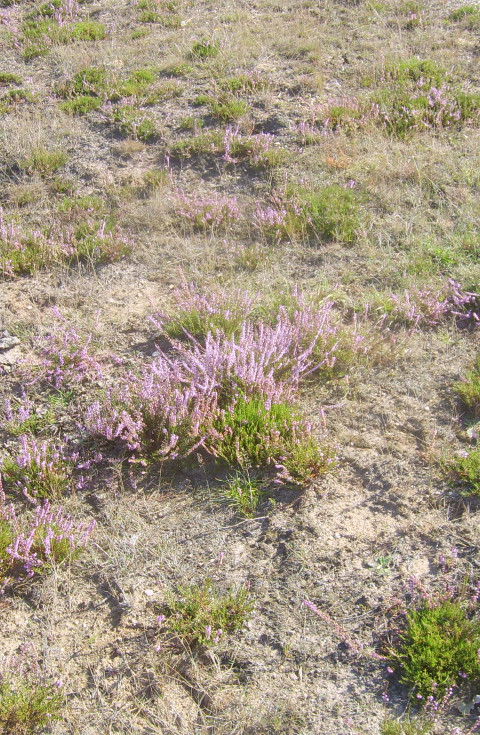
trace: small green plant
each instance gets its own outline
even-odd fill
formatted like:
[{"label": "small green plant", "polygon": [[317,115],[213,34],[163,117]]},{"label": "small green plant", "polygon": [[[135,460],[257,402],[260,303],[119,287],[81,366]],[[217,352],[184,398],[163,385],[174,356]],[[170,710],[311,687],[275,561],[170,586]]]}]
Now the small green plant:
[{"label": "small green plant", "polygon": [[232,122],[245,115],[248,111],[248,105],[242,100],[230,95],[224,94],[216,98],[209,95],[199,95],[195,101],[196,106],[203,105],[207,105],[211,114],[223,122]]},{"label": "small green plant", "polygon": [[470,618],[466,610],[460,601],[447,600],[435,604],[425,602],[417,609],[410,610],[407,614],[404,631],[400,634],[399,646],[390,652],[399,670],[402,682],[423,698],[433,696],[438,702],[450,687],[457,686],[461,688],[477,687],[480,677],[480,658],[478,654],[480,647],[480,620],[474,617]]},{"label": "small green plant", "polygon": [[193,59],[200,60],[205,60],[217,56],[219,52],[219,42],[201,41],[197,41],[193,44],[190,55]]},{"label": "small green plant", "polygon": [[449,457],[441,462],[441,467],[454,486],[460,486],[462,495],[468,496],[473,495],[480,495],[480,448],[476,447],[468,451],[464,450],[460,453]]},{"label": "small green plant", "polygon": [[92,21],[82,21],[75,25],[72,30],[72,38],[79,41],[95,41],[104,39],[106,35],[105,25]]},{"label": "small green plant", "polygon": [[28,735],[41,732],[53,721],[61,718],[60,712],[64,704],[64,698],[59,689],[49,682],[45,682],[31,678],[26,680],[21,676],[2,673],[0,677],[0,731],[6,735]]},{"label": "small green plant", "polygon": [[468,410],[476,416],[480,417],[480,352],[476,358],[471,370],[467,374],[465,378],[454,385],[454,391]]},{"label": "small green plant", "polygon": [[461,23],[464,28],[474,31],[480,29],[480,11],[478,6],[468,5],[464,5],[452,11],[448,16],[448,20],[455,23]]},{"label": "small green plant", "polygon": [[161,611],[160,623],[164,629],[178,637],[182,644],[191,648],[210,647],[222,641],[226,636],[242,628],[253,611],[253,602],[247,589],[243,586],[235,592],[231,590],[225,595],[221,596],[214,589],[211,580],[207,579],[202,585],[190,585],[179,588],[178,595],[171,594]]},{"label": "small green plant", "polygon": [[38,147],[33,150],[28,158],[22,163],[22,167],[30,172],[36,172],[42,177],[46,178],[50,176],[65,165],[68,160],[68,156],[65,151],[57,150],[48,150],[42,147]]},{"label": "small green plant", "polygon": [[141,141],[147,142],[154,138],[156,134],[156,130],[154,120],[146,113],[134,105],[123,105],[115,108],[112,113],[112,118],[116,126],[123,135],[128,136]]},{"label": "small green plant", "polygon": [[222,486],[220,492],[236,510],[241,515],[248,518],[254,517],[258,506],[261,501],[264,494],[261,481],[253,477],[246,471],[239,471],[233,476],[228,478]]},{"label": "small green plant", "polygon": [[180,63],[176,64],[172,64],[166,67],[162,70],[162,74],[166,76],[179,77],[185,77],[190,75],[194,70],[194,68],[186,63]]},{"label": "small green plant", "polygon": [[61,103],[60,108],[66,113],[73,116],[82,116],[87,114],[93,110],[97,109],[101,106],[102,102],[99,98],[85,95],[79,96]]}]

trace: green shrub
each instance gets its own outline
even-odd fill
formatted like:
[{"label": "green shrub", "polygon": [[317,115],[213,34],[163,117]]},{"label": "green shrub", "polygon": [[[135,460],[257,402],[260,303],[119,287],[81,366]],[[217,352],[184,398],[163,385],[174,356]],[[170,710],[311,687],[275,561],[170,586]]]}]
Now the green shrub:
[{"label": "green shrub", "polygon": [[117,128],[126,136],[147,142],[153,138],[156,134],[155,122],[144,112],[140,109],[133,105],[125,105],[117,107],[113,110],[112,117]]},{"label": "green shrub", "polygon": [[443,470],[450,479],[454,485],[461,485],[461,494],[466,496],[473,495],[480,495],[480,448],[475,448],[458,455],[452,456],[442,461],[441,465]]},{"label": "green shrub", "polygon": [[210,647],[223,640],[225,636],[233,633],[242,628],[246,621],[253,611],[253,603],[247,590],[242,587],[237,592],[229,591],[225,596],[219,596],[214,589],[211,581],[207,579],[202,585],[191,585],[180,588],[177,596],[172,595],[161,610],[162,625],[168,631],[172,633],[185,645],[191,648],[202,647]]},{"label": "green shrub", "polygon": [[0,731],[6,735],[28,735],[43,732],[53,720],[60,719],[60,712],[64,703],[64,699],[58,689],[51,684],[32,680],[23,680],[17,676],[10,676],[2,674],[0,678]]},{"label": "green shrub", "polygon": [[422,607],[408,612],[404,630],[401,634],[398,648],[392,651],[392,655],[401,672],[401,681],[422,697],[434,696],[438,702],[445,693],[451,686],[476,687],[480,678],[480,659],[478,653],[480,646],[480,621],[474,618],[470,619],[459,601],[447,601],[431,606],[425,603]]}]

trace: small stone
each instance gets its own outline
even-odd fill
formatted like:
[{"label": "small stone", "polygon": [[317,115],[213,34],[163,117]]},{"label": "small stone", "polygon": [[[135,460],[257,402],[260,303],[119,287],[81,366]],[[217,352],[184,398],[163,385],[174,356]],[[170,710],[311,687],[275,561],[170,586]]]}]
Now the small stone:
[{"label": "small stone", "polygon": [[5,336],[0,339],[0,350],[9,350],[16,346],[20,344],[20,340],[14,336]]}]

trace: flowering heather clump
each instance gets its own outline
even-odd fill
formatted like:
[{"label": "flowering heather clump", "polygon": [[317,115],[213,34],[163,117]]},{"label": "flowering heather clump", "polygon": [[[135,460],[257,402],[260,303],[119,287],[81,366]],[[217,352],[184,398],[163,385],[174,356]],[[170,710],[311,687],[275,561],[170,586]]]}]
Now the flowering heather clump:
[{"label": "flowering heather clump", "polygon": [[232,295],[224,291],[211,291],[207,293],[199,293],[193,283],[183,283],[180,288],[175,289],[172,295],[176,306],[176,313],[172,316],[154,315],[150,320],[160,332],[170,338],[187,338],[204,339],[209,331],[213,333],[221,331],[228,337],[239,332],[242,321],[251,315],[255,300],[246,292],[237,289]]},{"label": "flowering heather clump", "polygon": [[[299,468],[303,461],[306,468],[323,462],[313,456],[313,446],[306,450],[302,459],[298,446],[310,437],[310,426],[292,418],[288,423],[288,440],[282,436],[282,427],[269,412],[278,410],[272,407],[292,397],[301,379],[320,368],[333,365],[336,351],[335,330],[331,322],[331,303],[326,303],[317,311],[298,310],[291,318],[284,307],[280,308],[274,325],[243,321],[238,332],[228,337],[220,330],[215,334],[208,331],[202,344],[191,337],[188,342],[172,341],[173,353],[169,356],[161,354],[145,367],[139,376],[130,374],[100,402],[93,403],[86,412],[85,423],[88,433],[113,441],[119,441],[129,450],[146,451],[168,459],[187,456],[200,447],[217,456],[228,454],[227,461],[238,463],[240,455],[234,448],[243,422],[236,423],[237,437],[228,425],[230,418],[243,400],[257,402],[259,410],[252,413],[265,418],[265,432],[255,430],[253,439],[273,447],[277,436],[283,448],[259,450],[259,457],[248,457],[249,461],[267,462],[275,458],[280,469],[284,470],[283,456],[295,456]],[[231,451],[219,448],[226,437],[224,430],[230,435],[228,441],[233,443]]]},{"label": "flowering heather clump", "polygon": [[[103,374],[102,367],[96,358],[89,354],[88,349],[91,339],[90,335],[85,341],[79,336],[73,327],[67,326],[62,330],[58,329],[45,336],[40,351],[42,359],[40,378],[57,389],[89,381],[101,380]],[[59,311],[53,311],[57,317],[65,321]]]},{"label": "flowering heather clump", "polygon": [[447,317],[452,316],[456,317],[460,322],[475,325],[480,321],[480,295],[473,292],[464,291],[460,284],[450,279],[447,286],[440,290],[434,290],[426,288],[405,291],[401,294],[391,294],[387,301],[383,303],[384,313],[382,317],[382,323],[389,327],[399,324],[408,326],[414,329],[424,326],[436,326]]},{"label": "flowering heather clump", "polygon": [[61,507],[55,510],[51,508],[49,500],[45,500],[43,504],[36,507],[33,518],[27,523],[18,518],[12,506],[3,505],[0,509],[0,578],[4,588],[31,577],[36,573],[45,573],[53,563],[60,563],[80,551],[86,544],[96,522],[74,524],[70,516],[66,515]]},{"label": "flowering heather clump", "polygon": [[176,198],[176,210],[178,214],[191,222],[196,229],[225,228],[239,220],[240,214],[240,209],[236,197],[229,197],[218,193],[208,196],[192,197],[188,197],[181,191],[177,191]]},{"label": "flowering heather clump", "polygon": [[61,450],[49,441],[39,442],[30,436],[22,435],[19,440],[21,447],[17,454],[6,459],[1,466],[1,471],[9,489],[20,493],[31,502],[35,503],[44,498],[56,498],[62,495],[67,488],[69,480],[69,465]]}]

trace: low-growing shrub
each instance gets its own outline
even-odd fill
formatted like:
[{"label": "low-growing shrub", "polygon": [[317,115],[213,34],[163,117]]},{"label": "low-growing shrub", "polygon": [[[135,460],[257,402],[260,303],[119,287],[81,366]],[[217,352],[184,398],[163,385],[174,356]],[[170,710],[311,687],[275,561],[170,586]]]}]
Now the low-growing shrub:
[{"label": "low-growing shrub", "polygon": [[31,675],[26,677],[24,672],[10,671],[5,665],[0,673],[0,731],[6,735],[24,735],[45,732],[45,727],[55,720],[61,719],[61,710],[64,705],[64,696],[56,685],[47,679]]},{"label": "low-growing shrub", "polygon": [[225,595],[218,595],[209,579],[201,585],[190,585],[179,588],[177,596],[172,594],[161,609],[158,621],[164,631],[173,634],[183,645],[192,649],[200,647],[212,647],[243,627],[245,623],[253,612],[254,604],[248,591],[244,586],[235,591],[230,591]]},{"label": "low-growing shrub", "polygon": [[59,150],[48,150],[44,148],[35,148],[31,153],[21,164],[22,167],[30,172],[35,172],[44,177],[48,177],[65,165],[68,159],[66,152]]},{"label": "low-growing shrub", "polygon": [[480,658],[478,654],[480,647],[480,620],[469,615],[459,599],[436,602],[424,602],[419,608],[408,611],[398,646],[390,652],[399,670],[402,682],[422,698],[433,697],[438,702],[451,687],[457,686],[464,689],[475,688],[480,680]]}]

